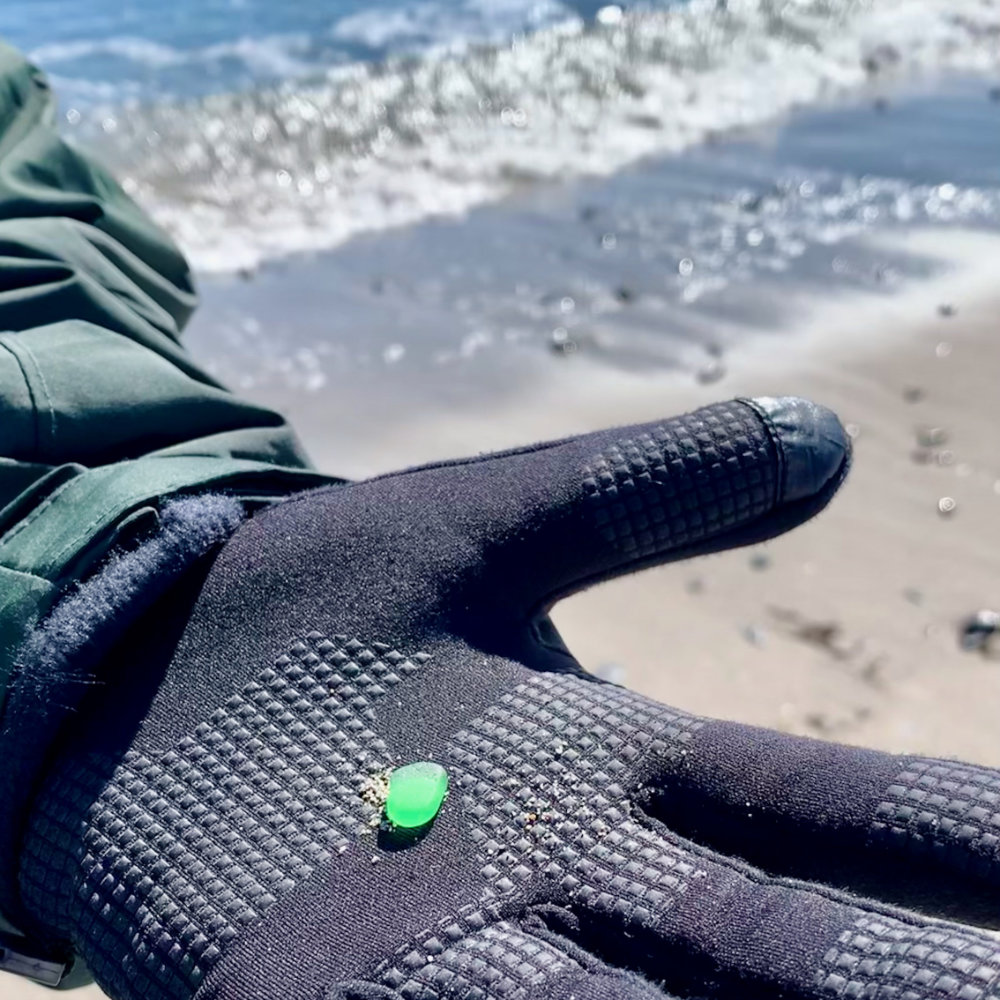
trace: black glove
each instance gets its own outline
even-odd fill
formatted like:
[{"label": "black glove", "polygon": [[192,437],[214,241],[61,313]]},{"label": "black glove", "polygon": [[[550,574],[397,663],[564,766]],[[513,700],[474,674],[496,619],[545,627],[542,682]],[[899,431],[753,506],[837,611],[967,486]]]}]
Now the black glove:
[{"label": "black glove", "polygon": [[[586,675],[562,647],[544,612],[555,600],[596,581],[647,565],[759,541],[806,520],[829,500],[846,472],[849,445],[833,414],[800,400],[774,399],[719,404],[684,417],[307,493],[258,514],[239,528],[210,566],[139,623],[104,663],[38,788],[20,847],[21,919],[39,939],[72,944],[115,1000],[329,1000],[351,998],[554,1000],[681,996],[986,1000],[1000,997],[1000,924],[1000,774],[959,763],[891,756],[690,716]],[[439,762],[450,775],[450,793],[433,822],[413,832],[381,824],[378,775],[419,759]]]}]

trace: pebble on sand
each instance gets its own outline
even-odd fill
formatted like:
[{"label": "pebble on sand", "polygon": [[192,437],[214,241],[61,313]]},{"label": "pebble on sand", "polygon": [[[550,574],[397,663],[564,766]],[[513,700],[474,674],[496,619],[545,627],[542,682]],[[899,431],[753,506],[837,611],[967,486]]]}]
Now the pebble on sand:
[{"label": "pebble on sand", "polygon": [[983,609],[970,616],[962,625],[960,631],[960,645],[964,650],[988,653],[1000,637],[1000,613],[994,610]]},{"label": "pebble on sand", "polygon": [[609,662],[598,665],[593,672],[598,678],[614,684],[624,684],[626,677],[626,671],[624,667],[617,663]]},{"label": "pebble on sand", "polygon": [[903,397],[906,402],[911,403],[917,403],[923,401],[926,397],[926,390],[918,386],[905,386],[903,390]]},{"label": "pebble on sand", "polygon": [[926,448],[938,447],[946,443],[949,439],[948,431],[944,427],[925,425],[921,425],[916,428],[916,434],[917,442],[921,447]]},{"label": "pebble on sand", "polygon": [[938,314],[943,318],[951,318],[956,315],[957,311],[954,305],[946,303],[938,306]]},{"label": "pebble on sand", "polygon": [[957,503],[954,498],[946,496],[939,499],[937,506],[939,514],[944,517],[948,517],[954,514],[957,508]]},{"label": "pebble on sand", "polygon": [[714,383],[722,379],[726,374],[726,368],[719,360],[713,360],[701,368],[697,373],[697,379],[700,383],[705,385]]}]

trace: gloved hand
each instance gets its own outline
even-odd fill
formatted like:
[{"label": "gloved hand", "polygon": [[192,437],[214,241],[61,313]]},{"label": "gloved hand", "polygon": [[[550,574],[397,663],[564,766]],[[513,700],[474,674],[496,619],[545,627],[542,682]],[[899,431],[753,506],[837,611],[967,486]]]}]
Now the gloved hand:
[{"label": "gloved hand", "polygon": [[[796,399],[767,399],[714,405],[688,416],[306,493],[256,515],[235,532],[198,584],[180,588],[118,646],[53,757],[24,833],[19,877],[23,907],[36,935],[70,942],[116,1000],[345,1000],[351,998],[486,1000],[646,1000],[671,996],[986,1000],[1000,996],[1000,908],[1000,775],[979,767],[861,750],[688,715],[586,675],[561,645],[544,612],[558,598],[616,573],[768,538],[805,520],[827,503],[847,471],[849,444],[832,413]],[[416,832],[380,826],[379,776],[392,766],[434,760],[447,769],[451,791],[434,820]]]}]

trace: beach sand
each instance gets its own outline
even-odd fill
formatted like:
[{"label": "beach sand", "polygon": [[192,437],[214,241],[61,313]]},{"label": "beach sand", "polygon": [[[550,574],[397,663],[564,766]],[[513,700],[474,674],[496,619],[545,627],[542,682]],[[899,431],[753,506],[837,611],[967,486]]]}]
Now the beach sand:
[{"label": "beach sand", "polygon": [[[805,395],[834,408],[856,436],[854,465],[849,480],[831,506],[812,522],[765,546],[674,564],[599,586],[559,604],[553,618],[583,665],[683,709],[891,751],[940,755],[1000,766],[1000,660],[960,650],[957,631],[964,617],[982,607],[1000,607],[1000,336],[1000,305],[990,283],[990,262],[1000,260],[997,238],[972,234],[948,239],[956,266],[895,296],[861,296],[816,303],[794,338],[757,338],[727,355],[728,375],[710,386],[676,374],[625,375],[572,356],[546,390],[508,394],[501,407],[353,428],[350,435],[331,435],[330,426],[346,426],[332,396],[261,393],[260,398],[289,412],[316,461],[327,470],[357,477],[412,463],[678,413],[722,397],[765,394]],[[51,993],[0,974],[0,1000],[35,1000]],[[943,440],[917,459],[918,428],[941,428]],[[909,235],[913,248],[927,252],[940,236]],[[954,513],[944,517],[937,508],[942,496],[955,499]],[[73,993],[81,1000],[103,996],[91,985]]]}]

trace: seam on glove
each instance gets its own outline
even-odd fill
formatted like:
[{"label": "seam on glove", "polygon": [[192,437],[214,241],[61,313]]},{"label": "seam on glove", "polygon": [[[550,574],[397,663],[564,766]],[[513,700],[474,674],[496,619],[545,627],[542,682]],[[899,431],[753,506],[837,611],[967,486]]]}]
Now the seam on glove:
[{"label": "seam on glove", "polygon": [[770,414],[752,398],[746,397],[738,397],[737,401],[749,407],[763,422],[773,442],[778,462],[778,494],[776,498],[777,504],[784,504],[787,487],[787,460],[785,452],[785,445]]}]

